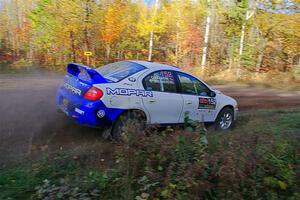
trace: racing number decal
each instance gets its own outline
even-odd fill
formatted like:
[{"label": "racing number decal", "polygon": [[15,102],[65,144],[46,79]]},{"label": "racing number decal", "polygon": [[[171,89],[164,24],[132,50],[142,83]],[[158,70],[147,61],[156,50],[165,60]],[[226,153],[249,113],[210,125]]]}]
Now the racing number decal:
[{"label": "racing number decal", "polygon": [[199,97],[199,104],[198,109],[215,109],[216,105],[216,99],[214,98],[207,98]]}]

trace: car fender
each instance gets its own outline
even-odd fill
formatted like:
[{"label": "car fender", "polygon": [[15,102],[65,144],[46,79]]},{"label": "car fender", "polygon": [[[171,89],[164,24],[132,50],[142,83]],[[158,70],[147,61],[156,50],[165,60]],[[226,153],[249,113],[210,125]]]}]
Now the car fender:
[{"label": "car fender", "polygon": [[233,108],[234,114],[234,118],[236,118],[237,110],[237,101],[234,99],[228,96],[223,94],[224,93],[217,93],[216,97],[217,101],[216,112],[214,117],[214,121],[215,121],[217,117],[220,112],[224,107],[229,106]]},{"label": "car fender", "polygon": [[[143,112],[146,116],[147,120],[147,123],[150,122],[150,117],[149,113],[145,110],[143,105],[142,103],[142,99],[141,95],[148,95],[143,92],[143,89],[139,88],[137,82],[131,83],[127,81],[122,81],[124,82],[115,83],[111,83],[95,85],[94,86],[102,90],[104,94],[101,100],[103,102],[106,107],[111,108],[123,109],[125,111],[123,112],[130,110],[139,110]],[[122,113],[118,114],[121,115]]]}]

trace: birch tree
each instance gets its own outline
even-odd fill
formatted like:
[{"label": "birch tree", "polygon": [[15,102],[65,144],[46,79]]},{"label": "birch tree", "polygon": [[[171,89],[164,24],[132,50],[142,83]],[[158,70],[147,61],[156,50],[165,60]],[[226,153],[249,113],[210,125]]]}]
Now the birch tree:
[{"label": "birch tree", "polygon": [[202,56],[201,66],[202,70],[204,70],[206,65],[207,55],[208,46],[209,38],[209,34],[211,22],[211,11],[212,13],[211,6],[212,6],[210,2],[208,5],[208,9],[207,13],[205,29],[204,44]]},{"label": "birch tree", "polygon": [[151,61],[152,59],[153,44],[154,30],[155,17],[156,17],[159,4],[159,0],[155,0],[155,6],[153,15],[152,26],[152,30],[150,31],[149,46],[148,61]]},{"label": "birch tree", "polygon": [[181,2],[179,1],[177,1],[176,6],[177,15],[176,20],[176,35],[175,52],[175,60],[177,66],[178,62],[179,54],[180,48],[179,50],[180,46],[179,44],[180,36],[180,30],[181,26],[180,28],[181,12],[181,7],[179,3]]},{"label": "birch tree", "polygon": [[206,21],[205,36],[204,45],[202,57],[201,67],[203,71],[205,69],[207,54],[208,44],[209,36],[209,32],[211,20],[210,12],[207,16]]},{"label": "birch tree", "polygon": [[243,54],[244,39],[245,35],[245,29],[247,21],[253,16],[255,12],[256,2],[257,1],[250,1],[252,2],[248,4],[250,4],[247,11],[246,10],[245,19],[242,25],[242,28],[240,40],[239,54],[240,58]]},{"label": "birch tree", "polygon": [[255,14],[256,7],[257,5],[257,1],[255,0],[250,0],[248,4],[248,6],[242,26],[240,39],[239,50],[239,59],[237,69],[237,74],[236,74],[239,79],[240,75],[240,69],[241,61],[243,54],[244,42],[245,34],[246,24],[251,17]]}]

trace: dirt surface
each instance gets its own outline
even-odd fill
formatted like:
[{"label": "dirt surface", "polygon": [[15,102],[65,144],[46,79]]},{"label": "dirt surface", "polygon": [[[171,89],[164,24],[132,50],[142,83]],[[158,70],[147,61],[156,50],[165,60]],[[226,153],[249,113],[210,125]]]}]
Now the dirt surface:
[{"label": "dirt surface", "polygon": [[224,85],[222,86],[214,86],[225,94],[235,98],[238,102],[240,111],[252,110],[263,109],[281,108],[300,107],[300,91],[284,91],[275,89],[257,88],[253,87],[237,86]]},{"label": "dirt surface", "polygon": [[[0,168],[12,163],[34,158],[50,152],[55,152],[63,150],[70,150],[85,145],[91,145],[100,140],[106,147],[108,142],[101,138],[101,130],[99,129],[84,127],[78,125],[62,113],[57,111],[55,100],[56,90],[59,84],[62,82],[63,74],[45,72],[39,73],[19,74],[0,74],[0,109],[1,113],[0,118]],[[233,86],[216,86],[217,89],[237,99],[241,111],[271,108],[300,107],[300,91],[290,91],[288,92],[270,89],[249,88]]]}]

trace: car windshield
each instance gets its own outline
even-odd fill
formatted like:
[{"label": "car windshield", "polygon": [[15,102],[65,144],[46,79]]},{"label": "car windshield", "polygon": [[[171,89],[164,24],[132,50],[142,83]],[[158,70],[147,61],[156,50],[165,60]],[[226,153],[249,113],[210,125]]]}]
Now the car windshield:
[{"label": "car windshield", "polygon": [[132,62],[124,61],[120,61],[122,62],[117,62],[113,63],[97,68],[96,71],[100,73],[104,78],[110,81],[117,82],[123,79],[140,71],[145,69],[147,68],[143,66]]}]

